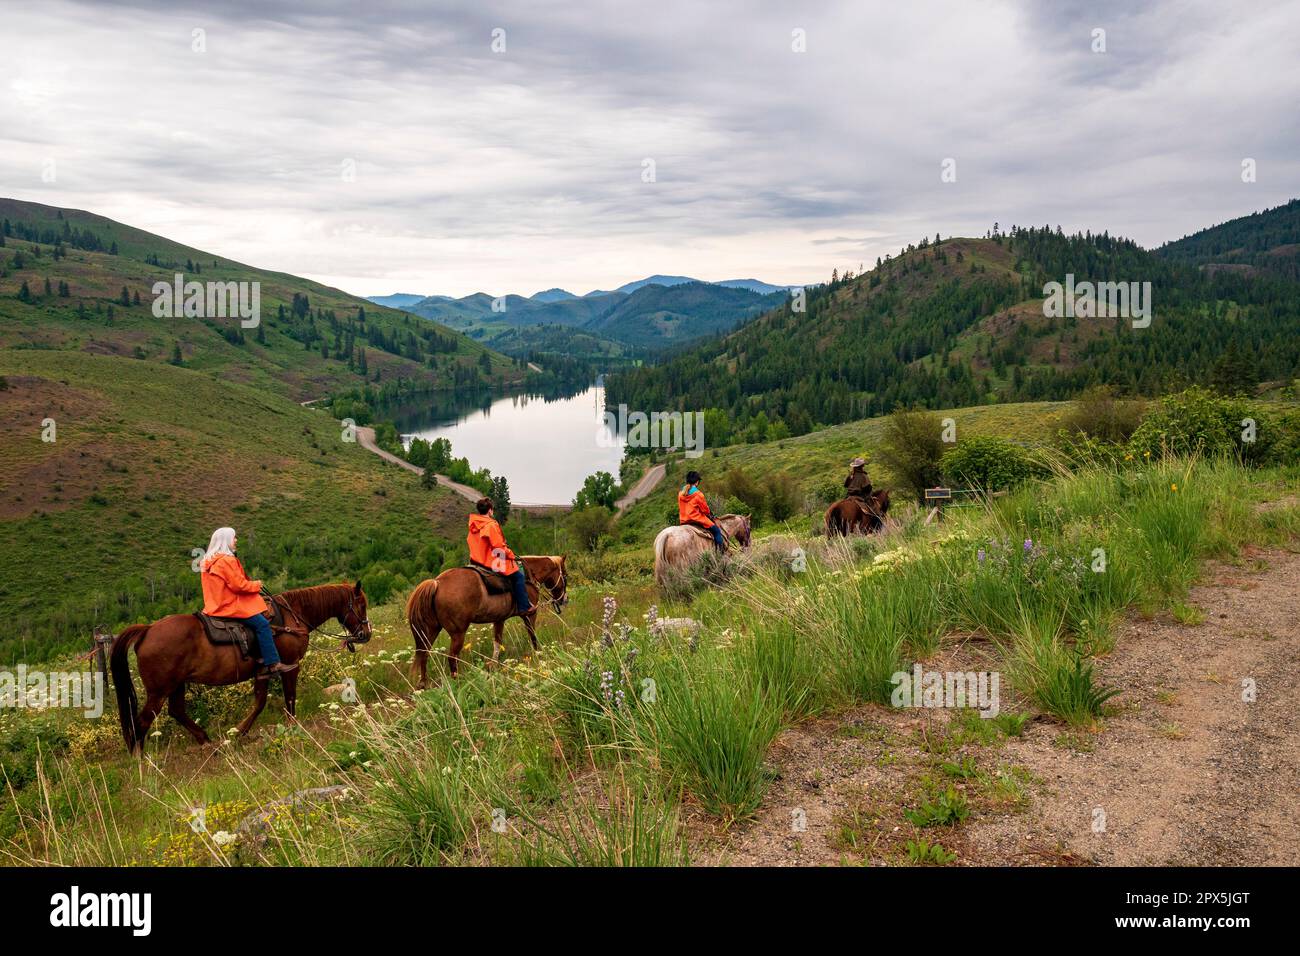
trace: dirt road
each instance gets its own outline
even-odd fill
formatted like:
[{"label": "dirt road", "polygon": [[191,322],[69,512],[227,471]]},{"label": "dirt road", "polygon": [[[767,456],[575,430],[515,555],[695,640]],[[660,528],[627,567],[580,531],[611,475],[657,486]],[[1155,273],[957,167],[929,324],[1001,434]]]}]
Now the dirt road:
[{"label": "dirt road", "polygon": [[[1096,732],[1077,731],[1041,717],[1028,724],[1022,734],[980,744],[953,732],[958,725],[949,712],[897,710],[875,705],[796,726],[778,736],[770,758],[778,775],[755,819],[727,833],[715,832],[700,818],[692,829],[701,860],[758,865],[833,865],[845,862],[906,863],[906,842],[921,836],[957,853],[956,865],[1098,864],[1103,865],[1300,865],[1300,736],[1294,732],[1295,691],[1300,679],[1300,555],[1286,551],[1248,551],[1243,567],[1211,564],[1188,598],[1192,623],[1132,616],[1118,628],[1116,650],[1096,663],[1099,680],[1122,691]],[[969,795],[973,811],[964,824],[915,830],[901,811],[922,801],[925,777],[937,775]],[[946,646],[927,667],[997,668],[998,664],[987,642]],[[950,770],[968,757],[976,771],[970,775]]]}]

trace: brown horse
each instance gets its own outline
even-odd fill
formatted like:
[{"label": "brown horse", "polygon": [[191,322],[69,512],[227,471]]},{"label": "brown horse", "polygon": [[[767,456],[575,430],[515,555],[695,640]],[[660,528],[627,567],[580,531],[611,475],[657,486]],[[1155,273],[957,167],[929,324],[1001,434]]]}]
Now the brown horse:
[{"label": "brown horse", "polygon": [[538,648],[535,626],[539,602],[539,584],[549,591],[549,602],[558,614],[567,601],[567,573],[564,556],[521,556],[519,560],[526,569],[527,591],[532,608],[526,615],[518,615],[512,593],[489,594],[481,574],[470,567],[452,568],[422,582],[412,591],[406,606],[407,620],[415,642],[416,652],[412,665],[412,675],[421,689],[428,686],[427,661],[433,644],[443,629],[450,637],[449,668],[452,678],[456,677],[467,631],[471,624],[492,623],[494,644],[492,662],[496,663],[503,648],[504,622],[515,615],[522,618],[534,649]]},{"label": "brown horse", "polygon": [[[672,573],[682,571],[715,547],[711,537],[689,525],[673,525],[662,530],[657,536],[654,543],[654,571],[656,582],[662,589]],[[726,514],[714,519],[726,536],[737,541],[747,551],[751,543],[751,519],[746,515]]]},{"label": "brown horse", "polygon": [[873,492],[870,496],[866,505],[854,498],[841,499],[828,508],[824,518],[827,535],[832,536],[836,534],[845,535],[857,532],[870,534],[883,528],[884,518],[890,507],[890,496],[888,490],[881,489]]},{"label": "brown horse", "polygon": [[[146,625],[130,625],[115,638],[110,651],[111,672],[124,739],[130,752],[142,751],[148,730],[166,700],[170,715],[193,735],[201,745],[210,742],[207,733],[186,714],[185,684],[228,685],[253,679],[258,663],[244,659],[233,644],[214,645],[206,636],[202,624],[196,614],[175,614]],[[371,632],[365,595],[359,580],[354,584],[334,584],[288,591],[272,598],[282,609],[285,627],[276,629],[276,647],[284,663],[299,662],[307,650],[310,632],[334,617],[349,633],[345,646],[370,641]],[[238,726],[239,735],[246,735],[266,703],[269,679],[255,680],[253,708]],[[291,717],[295,714],[298,670],[281,674],[286,710]],[[136,648],[137,665],[147,697],[140,712],[130,671],[128,651]]]}]

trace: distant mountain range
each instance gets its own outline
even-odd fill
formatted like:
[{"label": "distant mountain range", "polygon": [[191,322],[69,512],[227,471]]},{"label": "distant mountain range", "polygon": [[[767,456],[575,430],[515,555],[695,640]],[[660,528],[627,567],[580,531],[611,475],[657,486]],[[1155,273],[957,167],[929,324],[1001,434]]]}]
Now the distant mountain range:
[{"label": "distant mountain range", "polygon": [[[735,279],[712,283],[684,276],[652,275],[608,291],[598,289],[581,296],[555,287],[527,297],[511,293],[498,299],[481,292],[458,298],[441,295],[423,297],[401,294],[371,298],[372,302],[402,309],[452,327],[509,354],[519,355],[564,341],[581,342],[586,353],[603,354],[618,350],[614,345],[650,353],[729,330],[783,303],[787,288],[753,279]],[[582,334],[565,336],[541,329],[547,326],[560,326]]]}]

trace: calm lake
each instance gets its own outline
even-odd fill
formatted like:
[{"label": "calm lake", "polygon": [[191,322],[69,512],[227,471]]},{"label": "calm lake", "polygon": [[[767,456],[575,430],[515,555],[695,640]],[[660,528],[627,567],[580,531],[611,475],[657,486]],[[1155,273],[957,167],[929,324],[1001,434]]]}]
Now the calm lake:
[{"label": "calm lake", "polygon": [[449,438],[454,456],[467,458],[474,469],[485,467],[508,479],[511,501],[517,504],[569,504],[587,476],[603,469],[617,478],[623,453],[623,438],[604,427],[604,388],[594,385],[579,393],[562,398],[545,398],[538,395],[487,393],[471,398],[441,398],[385,410],[385,417],[394,422],[407,446],[413,438]]}]

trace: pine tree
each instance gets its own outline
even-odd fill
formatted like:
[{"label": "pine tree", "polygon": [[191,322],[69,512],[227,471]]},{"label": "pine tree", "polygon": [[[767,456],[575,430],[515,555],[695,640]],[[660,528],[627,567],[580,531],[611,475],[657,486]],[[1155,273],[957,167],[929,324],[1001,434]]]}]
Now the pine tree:
[{"label": "pine tree", "polygon": [[510,495],[507,480],[503,475],[492,478],[490,496],[493,500],[494,512],[498,521],[502,524],[507,523],[511,509]]}]

